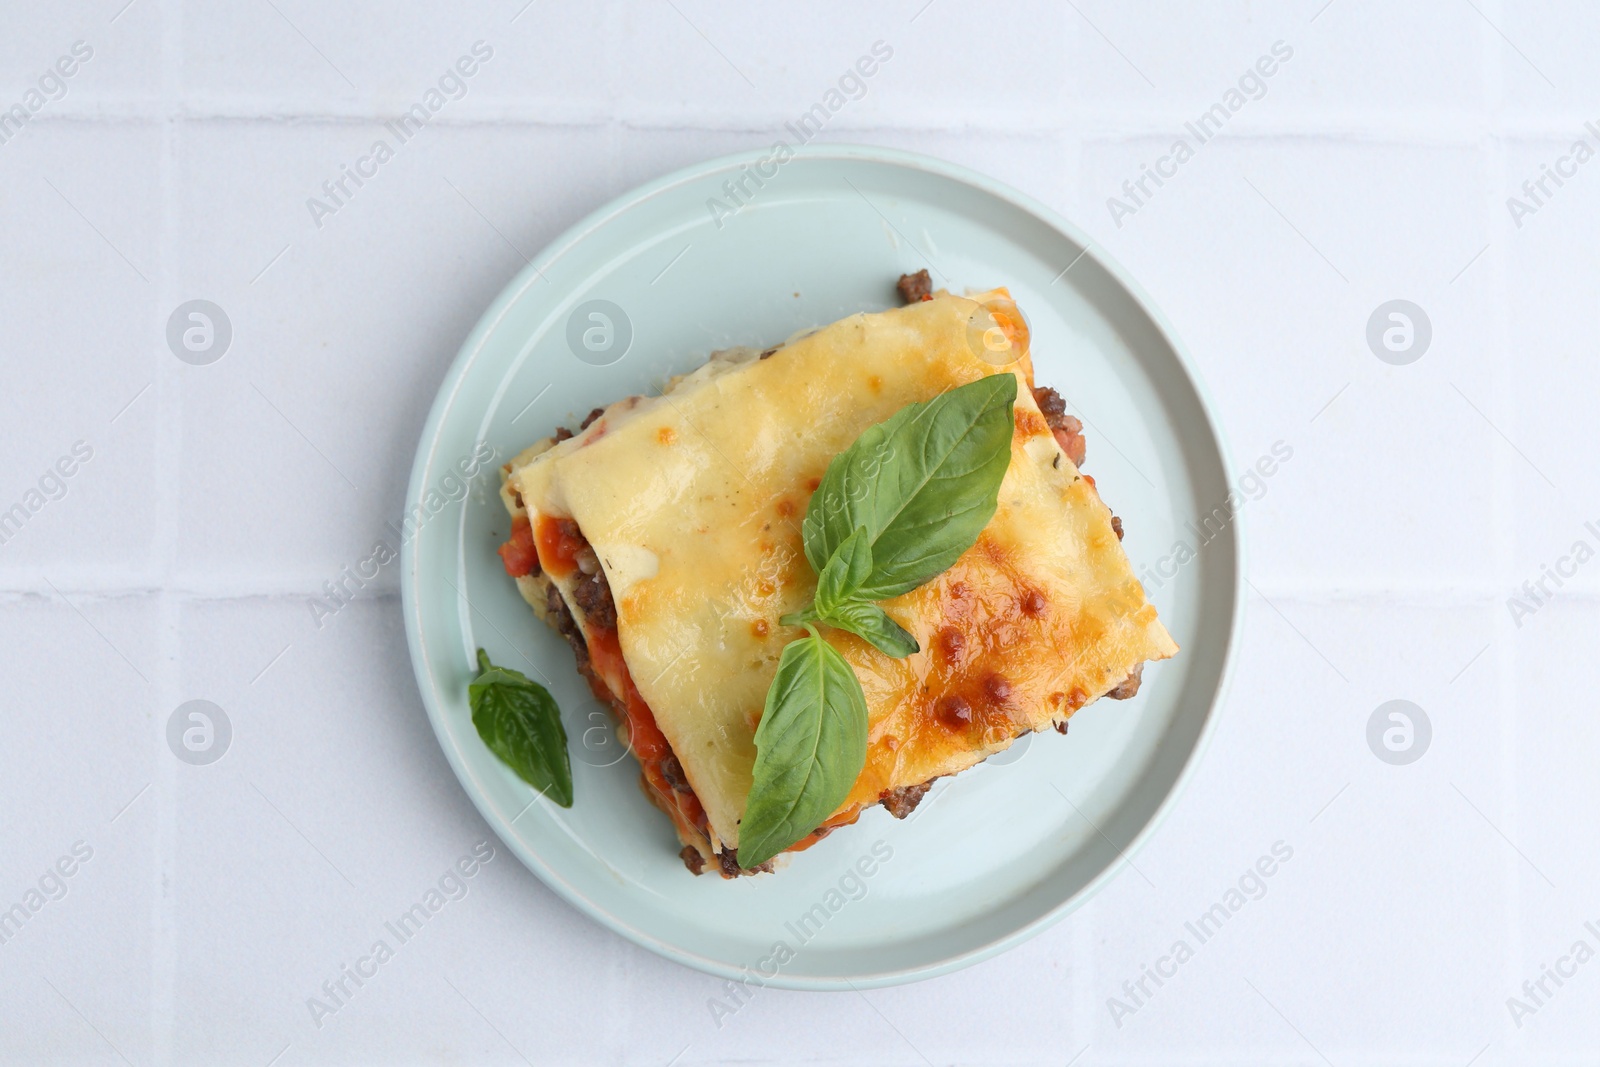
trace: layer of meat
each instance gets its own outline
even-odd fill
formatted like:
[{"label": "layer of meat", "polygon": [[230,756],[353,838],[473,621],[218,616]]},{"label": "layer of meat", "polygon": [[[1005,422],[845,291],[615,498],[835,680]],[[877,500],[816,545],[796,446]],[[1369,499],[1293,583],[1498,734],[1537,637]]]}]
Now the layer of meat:
[{"label": "layer of meat", "polygon": [[932,299],[932,282],[928,270],[924,269],[911,274],[904,274],[898,280],[896,287],[903,303],[910,304]]},{"label": "layer of meat", "polygon": [[895,819],[905,819],[914,811],[933,784],[933,779],[917,785],[905,786],[885,791],[881,796],[881,803]]},{"label": "layer of meat", "polygon": [[1045,386],[1033,389],[1034,400],[1062,449],[1077,467],[1083,467],[1086,451],[1086,443],[1082,433],[1082,422],[1075,417],[1067,414],[1065,401],[1055,389]]},{"label": "layer of meat", "polygon": [[561,636],[566,639],[574,654],[577,670],[589,685],[596,698],[610,705],[615,705],[615,699],[608,686],[594,672],[585,638],[556,586],[552,582],[546,588],[546,617]]},{"label": "layer of meat", "polygon": [[1144,663],[1141,662],[1135,666],[1130,674],[1125,680],[1104,695],[1110,699],[1119,700],[1129,699],[1137,694],[1140,688]]},{"label": "layer of meat", "polygon": [[608,629],[617,629],[616,609],[604,570],[596,566],[591,573],[583,565],[588,561],[580,555],[579,562],[581,576],[575,584],[574,599],[585,618],[594,627]]}]

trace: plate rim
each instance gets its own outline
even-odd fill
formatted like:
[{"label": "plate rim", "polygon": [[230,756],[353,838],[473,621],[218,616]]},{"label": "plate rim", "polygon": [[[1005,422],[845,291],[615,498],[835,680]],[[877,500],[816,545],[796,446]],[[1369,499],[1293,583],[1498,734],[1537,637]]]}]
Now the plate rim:
[{"label": "plate rim", "polygon": [[[852,976],[762,975],[762,986],[817,991],[859,990],[911,983],[953,972],[994,957],[1034,937],[1075,911],[1131,866],[1133,855],[1145,847],[1181,799],[1209,748],[1235,677],[1242,634],[1248,534],[1245,516],[1237,513],[1230,522],[1233,572],[1232,611],[1219,676],[1194,743],[1169,789],[1139,831],[1098,874],[1034,919],[984,943],[923,964]],[[427,716],[435,736],[460,785],[497,838],[546,886],[586,916],[634,943],[682,965],[722,978],[743,980],[744,971],[644,931],[584,895],[518,837],[490,805],[485,790],[457,751],[454,736],[448,731],[425,649],[417,590],[417,537],[401,545],[401,598],[409,655]],[[1225,478],[1233,467],[1232,452],[1216,406],[1179,334],[1142,286],[1105,248],[1051,207],[1001,181],[973,169],[924,154],[874,145],[828,143],[791,146],[794,159],[852,161],[919,171],[958,182],[1028,213],[1081,247],[1124,290],[1170,346],[1215,445]],[[468,372],[501,319],[547,269],[606,222],[678,186],[751,162],[771,149],[745,149],[681,167],[612,198],[564,230],[517,272],[479,317],[441,379],[421,431],[408,482],[405,505],[408,514],[424,494],[440,428]]]}]

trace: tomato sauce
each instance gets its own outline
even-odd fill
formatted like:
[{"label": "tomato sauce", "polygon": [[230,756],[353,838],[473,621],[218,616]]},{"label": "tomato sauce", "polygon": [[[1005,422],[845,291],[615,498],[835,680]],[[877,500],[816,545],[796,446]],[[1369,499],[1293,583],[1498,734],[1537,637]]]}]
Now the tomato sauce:
[{"label": "tomato sauce", "polygon": [[577,569],[576,557],[587,545],[576,523],[569,519],[562,519],[540,514],[534,533],[539,559],[544,570],[554,577],[561,578],[567,577]]},{"label": "tomato sauce", "polygon": [[[704,836],[707,820],[703,807],[694,793],[675,790],[664,774],[662,763],[672,752],[671,747],[629,673],[616,629],[597,627],[591,621],[584,629],[593,676],[601,681],[594,686],[597,698],[609,701],[625,721],[629,746],[639,762],[651,798],[690,836]],[[575,521],[541,515],[528,537],[543,570],[554,577],[565,578],[577,571],[577,556],[589,547]]]},{"label": "tomato sauce", "polygon": [[498,551],[507,574],[515,579],[538,572],[539,564],[529,520],[524,514],[514,518],[510,539],[501,546]]},{"label": "tomato sauce", "polygon": [[589,653],[595,668],[613,687],[613,691],[622,693],[631,746],[641,762],[657,763],[671,753],[669,744],[657,725],[651,710],[637,689],[627,669],[615,630],[590,628]]}]

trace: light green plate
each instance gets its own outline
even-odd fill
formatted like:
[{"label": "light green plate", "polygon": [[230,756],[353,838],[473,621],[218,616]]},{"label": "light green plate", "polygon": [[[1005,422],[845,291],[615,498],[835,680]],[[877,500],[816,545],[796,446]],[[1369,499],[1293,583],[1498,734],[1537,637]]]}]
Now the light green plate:
[{"label": "light green plate", "polygon": [[[403,607],[416,675],[439,742],[476,807],[524,863],[573,905],[640,945],[707,972],[809,989],[895,984],[950,971],[1015,945],[1080,904],[1121,869],[1172,801],[1208,737],[1237,640],[1242,565],[1236,525],[1225,525],[1189,563],[1149,572],[1229,497],[1228,468],[1213,416],[1171,330],[1124,272],[1051,211],[994,181],[943,162],[880,148],[810,146],[779,166],[764,152],[716,160],[663,178],[597,211],[553,243],[492,303],[446,376],[423,432],[407,496],[412,515],[433,507],[403,551]],[[1056,385],[1086,425],[1089,473],[1127,528],[1126,547],[1182,653],[1147,670],[1143,690],[1132,702],[1099,701],[1073,717],[1070,735],[1040,734],[933,790],[913,818],[900,823],[877,807],[770,876],[728,880],[686,873],[670,823],[641,794],[636,763],[618,750],[605,713],[575,673],[571,652],[521,601],[494,552],[509,530],[493,468],[562,422],[696,366],[717,347],[775,344],[800,329],[895,305],[895,277],[931,265],[937,283],[954,291],[1008,286],[1030,321],[1038,383]],[[550,685],[572,741],[576,804],[567,811],[536,798],[477,738],[465,699],[476,647]],[[498,453],[463,498],[451,471],[485,441]]]}]

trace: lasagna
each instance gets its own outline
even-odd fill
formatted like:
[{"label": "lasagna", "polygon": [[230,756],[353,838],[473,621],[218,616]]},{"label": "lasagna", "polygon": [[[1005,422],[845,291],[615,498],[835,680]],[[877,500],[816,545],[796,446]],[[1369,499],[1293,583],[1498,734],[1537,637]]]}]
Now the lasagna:
[{"label": "lasagna", "polygon": [[513,525],[501,559],[536,614],[567,640],[595,697],[615,710],[622,738],[641,764],[643,790],[675,825],[688,869],[739,876],[739,829],[756,759],[755,734],[781,652],[803,630],[778,621],[809,603],[817,579],[802,548],[801,519],[830,461],[868,428],[907,406],[992,374],[1018,377],[1011,456],[994,515],[971,548],[940,576],[882,606],[921,646],[909,658],[893,659],[849,632],[823,627],[823,636],[853,668],[867,698],[868,742],[865,765],[839,809],[787,851],[798,852],[877,805],[904,819],[938,778],[962,772],[1034,730],[1065,731],[1071,715],[1102,696],[1121,700],[1137,693],[1144,663],[1177,653],[1121,549],[1122,527],[1085,473],[1083,429],[1054,390],[1034,385],[1026,322],[1004,288],[964,297],[932,290],[925,272],[901,279],[902,308],[852,316],[769,349],[723,350],[652,397],[632,396],[591,412],[576,432],[560,429],[504,465],[502,495]]}]

